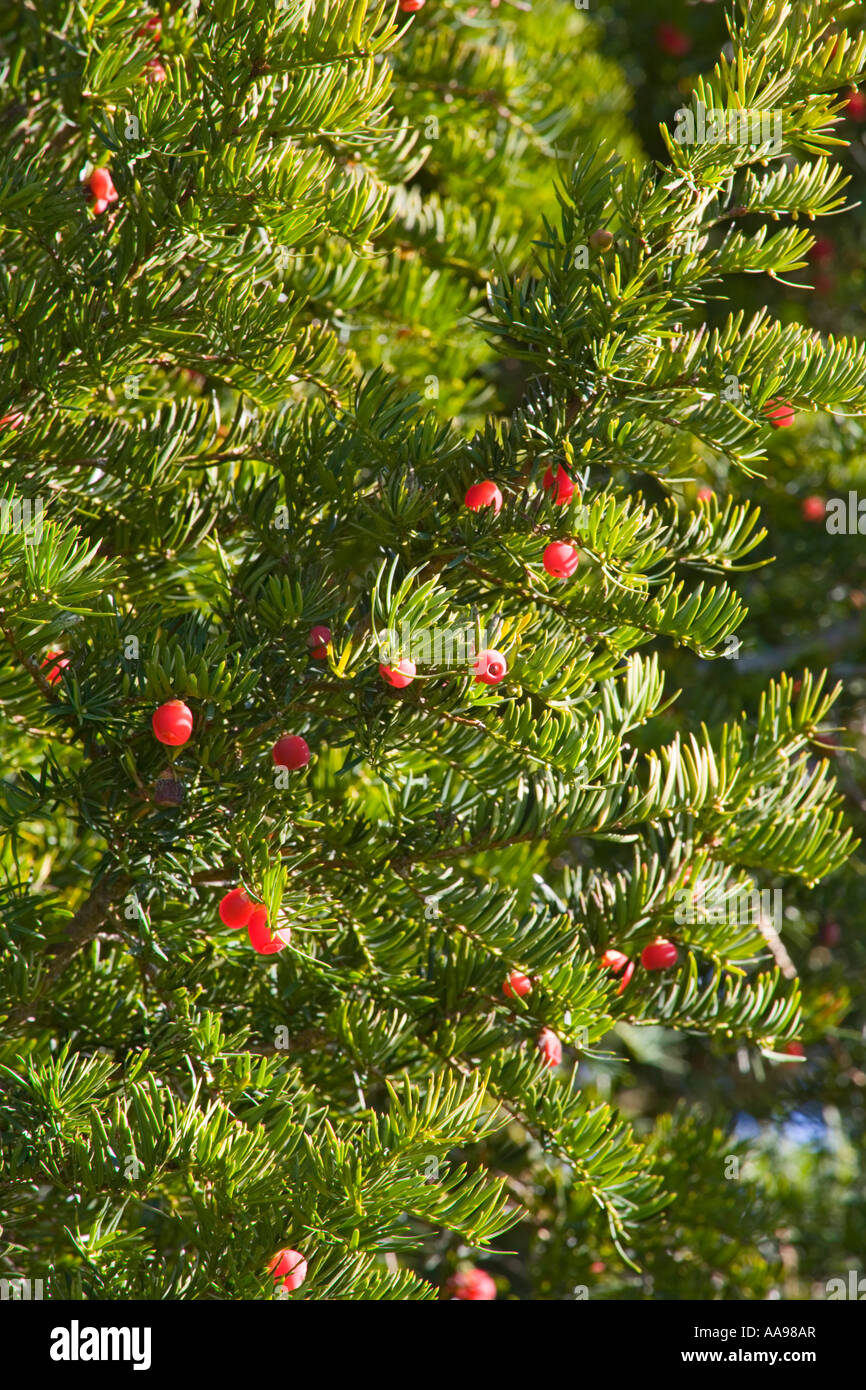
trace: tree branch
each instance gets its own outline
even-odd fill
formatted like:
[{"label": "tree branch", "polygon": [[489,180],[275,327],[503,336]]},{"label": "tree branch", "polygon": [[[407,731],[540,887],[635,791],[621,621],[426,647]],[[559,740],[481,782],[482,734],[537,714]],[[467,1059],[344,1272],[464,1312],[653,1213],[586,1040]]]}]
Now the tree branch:
[{"label": "tree branch", "polygon": [[33,1012],[48,989],[57,981],[80,950],[98,936],[101,928],[109,916],[113,902],[132,883],[128,875],[113,876],[105,874],[73,916],[64,942],[55,948],[52,959],[39,984],[32,1000],[17,1004],[7,1016],[6,1027],[10,1028],[33,1018]]}]

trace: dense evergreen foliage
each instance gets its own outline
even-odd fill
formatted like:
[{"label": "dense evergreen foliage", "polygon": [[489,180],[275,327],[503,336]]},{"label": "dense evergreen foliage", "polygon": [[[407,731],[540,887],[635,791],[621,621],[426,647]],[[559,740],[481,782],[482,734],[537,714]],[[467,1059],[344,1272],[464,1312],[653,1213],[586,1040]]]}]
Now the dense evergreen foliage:
[{"label": "dense evergreen foliage", "polygon": [[[866,70],[866,40],[840,0],[740,3],[725,34],[719,6],[682,7],[696,47],[683,53],[632,5],[426,6],[413,16],[362,0],[226,0],[165,6],[51,0],[2,11],[0,529],[0,825],[1,1264],[6,1276],[46,1277],[57,1295],[97,1298],[271,1298],[270,1258],[285,1246],[309,1263],[296,1299],[489,1297],[448,1280],[481,1266],[514,1299],[797,1296],[846,1269],[862,1248],[863,1218],[852,1199],[861,1173],[864,949],[857,944],[863,761],[827,740],[839,716],[862,721],[863,636],[859,538],[837,538],[802,515],[807,495],[857,486],[866,408],[866,358],[847,299],[862,273],[851,184],[863,178],[849,95]],[[816,261],[814,219],[838,216],[850,262],[814,312],[801,280]],[[757,139],[687,139],[704,111],[778,113]],[[222,923],[219,903],[238,885],[266,909],[273,949]],[[191,736],[172,745],[154,737],[153,713],[174,700],[191,710]],[[794,1143],[791,1116],[822,1103],[820,1142]],[[312,756],[289,771],[271,749],[283,735],[302,737]],[[474,678],[480,650],[504,655],[505,677]],[[503,504],[466,507],[467,489],[491,479]],[[386,675],[414,661],[415,678],[395,689]]]}]

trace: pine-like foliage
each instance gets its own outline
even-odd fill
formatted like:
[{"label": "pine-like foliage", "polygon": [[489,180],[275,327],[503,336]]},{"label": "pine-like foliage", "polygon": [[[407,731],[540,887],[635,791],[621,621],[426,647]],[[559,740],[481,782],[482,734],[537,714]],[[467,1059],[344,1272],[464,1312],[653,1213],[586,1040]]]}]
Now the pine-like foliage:
[{"label": "pine-like foliage", "polygon": [[[634,158],[617,138],[624,100],[612,74],[602,120],[589,115],[607,60],[548,56],[545,24],[593,42],[582,16],[562,3],[505,22],[429,7],[412,23],[364,0],[219,2],[164,9],[157,77],[147,11],[133,4],[39,4],[4,18],[1,201],[4,523],[0,539],[2,818],[2,1218],[5,1266],[79,1297],[267,1297],[267,1259],[282,1244],[305,1252],[310,1272],[298,1298],[434,1299],[445,1276],[484,1245],[503,1294],[572,1297],[601,1241],[631,1268],[672,1279],[671,1245],[707,1216],[678,1192],[699,1162],[718,1224],[696,1247],[695,1296],[711,1296],[710,1268],[741,1288],[752,1278],[749,1244],[767,1214],[724,1178],[729,1141],[691,1115],[660,1123],[650,1142],[607,1102],[598,1083],[612,1028],[653,1038],[661,1027],[775,1055],[798,1034],[799,988],[768,950],[766,927],[730,910],[683,925],[676,910],[695,885],[723,907],[793,879],[811,886],[844,863],[852,844],[827,762],[814,753],[833,698],[822,679],[774,680],[745,714],[664,737],[674,647],[709,661],[731,655],[745,608],[731,580],[753,565],[763,533],[757,508],[736,501],[736,482],[762,470],[773,407],[866,412],[864,349],[738,306],[743,273],[785,275],[803,264],[813,238],[802,221],[845,206],[832,129],[846,90],[866,66],[866,41],[833,32],[836,0],[741,5],[724,56],[688,108],[780,110],[782,143],[680,143],[672,112],[662,164]],[[218,901],[240,881],[291,943],[267,957],[219,923]],[[655,975],[639,967],[625,990],[599,963],[608,946],[635,958],[659,934],[678,943],[678,966]],[[685,501],[694,443],[732,468],[731,496],[695,506]],[[172,697],[193,708],[193,737],[175,753],[154,741],[150,714]],[[282,733],[302,734],[314,754],[308,769],[276,776],[270,749]],[[461,635],[507,655],[502,684],[475,683]],[[564,538],[581,551],[573,577],[553,580],[541,566],[545,545]],[[489,477],[503,490],[502,511],[465,509],[466,487]],[[396,692],[378,674],[385,644],[389,660],[415,659],[418,679]],[[547,468],[567,468],[578,489],[562,508],[541,485]],[[96,215],[86,182],[108,165],[119,197]],[[548,1070],[535,1044],[543,1027],[563,1040],[565,1064]],[[334,634],[326,661],[311,659],[308,632],[322,623]],[[512,968],[533,977],[524,999],[502,994]]]}]

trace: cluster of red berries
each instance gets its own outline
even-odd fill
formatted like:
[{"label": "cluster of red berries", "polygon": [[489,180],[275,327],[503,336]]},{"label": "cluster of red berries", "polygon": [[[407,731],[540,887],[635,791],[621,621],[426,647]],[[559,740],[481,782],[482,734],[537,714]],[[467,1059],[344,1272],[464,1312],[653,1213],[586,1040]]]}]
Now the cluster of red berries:
[{"label": "cluster of red berries", "polygon": [[[648,971],[667,969],[676,964],[678,959],[678,952],[675,944],[663,937],[658,937],[643,948],[641,955],[641,964]],[[616,994],[621,995],[634,974],[635,962],[622,952],[609,947],[602,955],[601,964],[613,974],[618,976],[622,971],[622,977]]]},{"label": "cluster of red berries", "polygon": [[[273,937],[268,926],[267,911],[263,905],[253,903],[242,888],[238,887],[225,896],[219,905],[219,914],[225,925],[234,928],[247,928],[251,945],[259,954],[272,954],[281,951],[286,943],[284,939]],[[191,736],[194,720],[192,712],[182,700],[172,700],[161,705],[152,715],[152,730],[158,741],[168,746],[179,747],[185,744]],[[305,767],[310,761],[310,749],[305,739],[298,735],[283,735],[272,747],[272,758],[275,765],[293,771]],[[60,659],[51,669],[46,678],[53,683],[60,679],[58,667],[68,665],[68,660]],[[49,657],[59,657],[60,653],[49,653]]]},{"label": "cluster of red berries", "polygon": [[[190,739],[194,721],[193,713],[183,701],[175,699],[162,704],[152,715],[152,729],[157,740],[168,746],[182,746]],[[291,770],[296,770],[308,765],[311,756],[309,746],[300,735],[283,735],[272,747],[272,757],[275,764]],[[55,664],[62,666],[69,665],[68,660],[61,660]],[[47,655],[52,657],[61,655],[53,652]]]},{"label": "cluster of red berries", "polygon": [[[507,672],[507,661],[502,653],[494,649],[485,649],[478,656],[472,666],[475,682],[491,685],[500,684]],[[417,671],[416,665],[411,659],[403,659],[393,665],[379,664],[379,672],[385,682],[393,688],[400,689],[407,687],[415,678]]]},{"label": "cluster of red berries", "polygon": [[[502,494],[496,483],[489,479],[471,485],[465,495],[465,506],[471,510],[476,511],[488,506],[493,506],[495,515],[499,514],[503,504]],[[567,505],[571,501],[576,489],[575,484],[566,470],[562,465],[558,465],[555,472],[553,466],[548,467],[543,477],[542,486],[545,491],[555,493],[554,501],[557,506]]]},{"label": "cluster of red berries", "polygon": [[271,1259],[268,1265],[268,1272],[272,1274],[276,1285],[281,1282],[283,1288],[290,1292],[294,1291],[302,1285],[307,1275],[307,1261],[301,1253],[292,1249],[282,1249]]},{"label": "cluster of red berries", "polygon": [[[566,542],[558,541],[547,544],[541,560],[547,573],[554,577],[565,578],[573,574],[579,564],[579,553],[575,547]],[[476,683],[495,685],[502,681],[507,673],[507,661],[503,654],[492,648],[479,653],[472,667]],[[497,516],[503,505],[502,491],[493,480],[488,479],[472,484],[467,490],[464,501],[467,508],[476,512],[491,506]],[[562,506],[570,503],[576,491],[575,483],[563,466],[547,467],[542,483],[544,490],[552,494],[555,505]],[[406,658],[392,664],[381,663],[378,669],[383,680],[394,689],[405,689],[416,677],[417,669],[413,660]]]},{"label": "cluster of red berries", "polygon": [[[647,971],[666,969],[676,964],[678,957],[677,947],[667,939],[658,937],[644,948],[641,955],[641,963]],[[622,979],[616,994],[621,995],[632,978],[636,964],[624,953],[611,948],[605,951],[601,959],[602,966],[616,975],[622,973]],[[557,1067],[562,1061],[562,1045],[555,1033],[548,1028],[543,1028],[536,1042],[549,1068]],[[502,992],[508,998],[523,998],[532,992],[532,982],[529,976],[517,970],[512,970],[502,984]]]},{"label": "cluster of red berries", "polygon": [[[194,719],[192,712],[183,701],[176,699],[164,703],[152,715],[152,727],[155,737],[163,744],[180,747],[185,744],[192,734]],[[297,735],[284,735],[273,745],[272,756],[275,764],[295,771],[307,765],[311,756],[309,747],[304,739]],[[317,626],[312,629],[308,638],[308,644],[311,648],[311,656],[317,659],[326,659],[332,633],[327,627]],[[60,653],[48,652],[45,665],[50,658],[61,657]],[[47,678],[53,682],[59,680],[58,672],[54,677],[50,673]],[[57,666],[68,666],[68,661],[64,659],[57,662]]]},{"label": "cluster of red berries", "polygon": [[[542,563],[547,573],[556,578],[566,578],[573,574],[579,564],[579,553],[575,547],[565,541],[556,541],[547,545],[542,556]],[[501,491],[494,481],[487,479],[470,486],[465,495],[465,506],[473,511],[492,506],[496,516],[502,508],[503,499]],[[562,506],[571,502],[576,490],[574,482],[564,467],[559,464],[555,470],[549,466],[545,473],[542,484],[544,490],[552,494],[555,505]]]},{"label": "cluster of red berries", "polygon": [[273,936],[269,928],[267,910],[263,904],[255,904],[242,887],[238,886],[223,897],[218,908],[220,918],[224,925],[232,929],[240,930],[246,927],[251,945],[258,954],[278,954],[288,943],[280,936]]},{"label": "cluster of red berries", "polygon": [[[560,1039],[551,1029],[544,1027],[539,1034],[536,1045],[548,1068],[552,1069],[560,1065],[562,1060],[562,1045]],[[508,998],[524,997],[531,992],[532,983],[529,977],[516,970],[512,970],[502,986],[503,994]]]},{"label": "cluster of red berries", "polygon": [[[287,941],[272,935],[268,925],[266,907],[253,903],[241,887],[224,896],[218,912],[226,926],[247,929],[251,945],[260,954],[273,954],[283,949]],[[194,725],[194,714],[182,700],[174,699],[161,704],[154,712],[151,719],[153,734],[161,744],[180,748],[190,740]],[[272,749],[272,760],[276,766],[295,771],[308,765],[311,757],[310,749],[305,739],[297,734],[284,734],[277,740]],[[330,629],[321,626],[312,628],[308,638],[312,656],[318,659],[325,658],[331,641]],[[61,669],[70,665],[62,653],[50,651],[42,664],[48,667],[45,678],[53,685],[60,680]],[[179,804],[176,794],[165,801],[157,798],[157,804]]]}]

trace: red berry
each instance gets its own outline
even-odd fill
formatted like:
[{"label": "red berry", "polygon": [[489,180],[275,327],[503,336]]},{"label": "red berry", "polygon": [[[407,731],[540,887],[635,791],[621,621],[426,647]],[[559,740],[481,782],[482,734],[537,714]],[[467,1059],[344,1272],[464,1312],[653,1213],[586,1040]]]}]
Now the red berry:
[{"label": "red berry", "polygon": [[692,45],[692,41],[690,37],[675,25],[668,23],[661,23],[656,30],[656,40],[659,48],[666,54],[673,57],[681,57],[688,53]]},{"label": "red berry", "polygon": [[492,480],[487,480],[471,485],[465,494],[465,506],[471,510],[476,511],[488,506],[493,506],[495,514],[499,513],[503,504],[502,492]]},{"label": "red berry", "polygon": [[678,957],[677,947],[669,940],[659,937],[645,947],[641,955],[641,962],[646,970],[661,970],[676,964]]},{"label": "red berry", "polygon": [[235,929],[240,929],[247,925],[254,910],[254,905],[243,888],[238,886],[223,897],[218,908],[219,915],[225,926]]},{"label": "red berry", "polygon": [[504,995],[508,997],[523,997],[531,992],[532,987],[530,978],[518,971],[514,970],[508,976],[502,987]]},{"label": "red berry", "polygon": [[290,1249],[283,1249],[278,1252],[268,1264],[268,1270],[273,1276],[276,1283],[282,1279],[282,1286],[289,1291],[293,1291],[302,1285],[306,1277],[308,1265],[306,1260],[298,1251]]},{"label": "red berry", "polygon": [[314,626],[310,632],[307,641],[310,647],[316,649],[313,654],[316,655],[318,651],[329,646],[332,640],[332,634],[330,629],[325,626]]},{"label": "red berry", "polygon": [[617,992],[618,996],[622,994],[627,986],[634,972],[635,963],[623,953],[614,949],[607,949],[602,956],[602,965],[616,975],[625,970]]},{"label": "red berry", "polygon": [[630,960],[627,965],[621,981],[617,991],[618,996],[622,994],[628,985],[635,969],[635,963]]},{"label": "red berry", "polygon": [[842,934],[840,926],[834,921],[828,921],[822,925],[820,932],[820,940],[823,945],[831,948],[839,945],[842,938]]},{"label": "red berry", "polygon": [[464,1301],[491,1301],[495,1299],[497,1292],[495,1283],[491,1276],[481,1269],[473,1267],[455,1274],[447,1282],[445,1287],[452,1299]]},{"label": "red berry", "polygon": [[819,264],[830,262],[835,258],[835,244],[830,238],[817,238],[808,254],[810,259]]},{"label": "red berry", "polygon": [[538,1049],[541,1053],[547,1067],[553,1069],[562,1062],[562,1045],[556,1034],[548,1028],[543,1028],[536,1042]]},{"label": "red berry", "polygon": [[499,652],[493,649],[488,649],[480,652],[472,667],[476,683],[484,683],[490,685],[497,684],[503,680],[507,672],[507,663],[505,657]]},{"label": "red berry", "polygon": [[845,108],[848,115],[851,119],[859,121],[866,119],[866,95],[857,89],[852,89],[849,95],[849,99]]},{"label": "red berry", "polygon": [[628,963],[629,959],[625,954],[612,948],[608,948],[603,954],[602,959],[602,965],[616,974]]},{"label": "red berry", "polygon": [[700,488],[697,494],[697,500],[700,502],[710,502],[714,496],[712,489],[708,488]]},{"label": "red berry", "polygon": [[306,742],[302,737],[295,735],[284,735],[274,745],[272,751],[272,757],[275,764],[291,770],[297,770],[307,765],[310,760],[310,751]]},{"label": "red berry", "polygon": [[151,37],[154,43],[161,41],[161,18],[155,15],[150,17],[140,29],[136,33],[136,37]]},{"label": "red berry", "polygon": [[416,673],[415,663],[407,659],[403,659],[395,666],[379,665],[380,674],[387,684],[397,689],[402,689],[409,685],[415,677]]},{"label": "red berry", "polygon": [[822,497],[815,495],[804,498],[801,507],[802,517],[809,522],[818,522],[824,520],[826,513],[826,503]]},{"label": "red berry", "polygon": [[165,81],[167,77],[167,73],[165,68],[161,61],[157,58],[149,59],[145,65],[146,79],[147,83],[155,83]]},{"label": "red berry", "polygon": [[[116,201],[118,197],[110,172],[107,168],[102,167],[93,169],[89,181],[89,188],[95,199],[101,203],[106,204]],[[104,206],[100,210],[105,211]]]},{"label": "red berry", "polygon": [[554,501],[557,506],[569,504],[575,491],[575,484],[563,466],[558,464],[555,474],[552,466],[548,467],[543,477],[542,486],[548,492],[555,492]]},{"label": "red berry", "polygon": [[248,936],[253,949],[260,954],[274,954],[284,949],[285,943],[278,938],[273,938],[268,925],[267,910],[264,905],[256,905],[252,910],[247,923]]},{"label": "red berry", "polygon": [[399,8],[402,12],[409,13],[414,13],[420,10],[425,5],[425,0],[399,0]]},{"label": "red berry", "polygon": [[795,413],[794,409],[789,403],[778,401],[771,401],[765,408],[763,413],[768,422],[775,428],[787,428],[793,424]]},{"label": "red berry", "polygon": [[58,684],[61,679],[61,670],[69,667],[69,661],[61,652],[54,650],[49,650],[41,664],[42,669],[48,668],[45,672],[45,678],[51,686]]},{"label": "red berry", "polygon": [[786,1054],[790,1056],[801,1057],[805,1057],[805,1049],[801,1043],[795,1041],[787,1043],[784,1049]]},{"label": "red berry", "polygon": [[543,555],[543,565],[547,573],[554,577],[565,578],[573,574],[579,564],[579,553],[573,546],[565,542],[552,542],[546,546]]},{"label": "red berry", "polygon": [[191,711],[182,701],[175,699],[160,706],[152,715],[152,726],[154,735],[161,743],[172,746],[180,746],[186,743],[190,737],[193,727],[193,716]]}]

